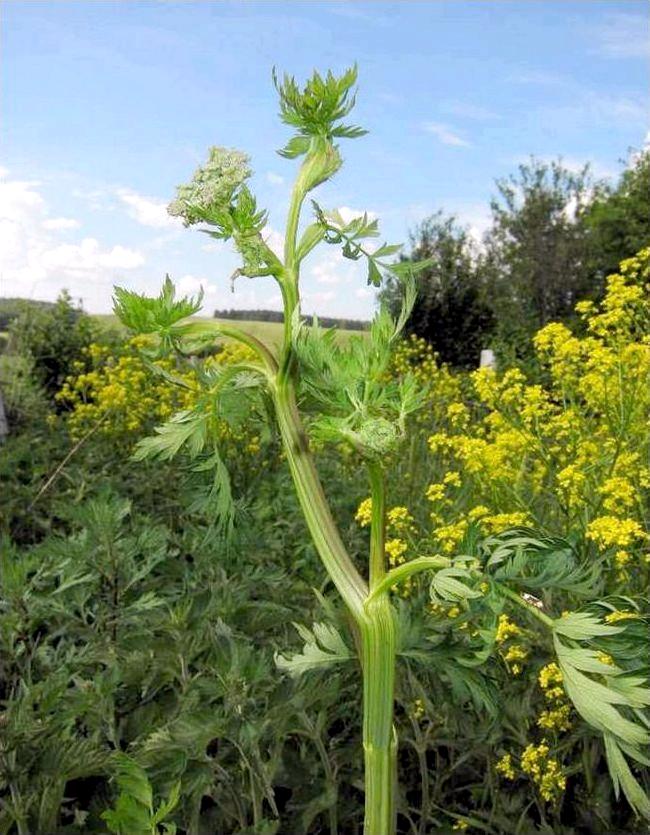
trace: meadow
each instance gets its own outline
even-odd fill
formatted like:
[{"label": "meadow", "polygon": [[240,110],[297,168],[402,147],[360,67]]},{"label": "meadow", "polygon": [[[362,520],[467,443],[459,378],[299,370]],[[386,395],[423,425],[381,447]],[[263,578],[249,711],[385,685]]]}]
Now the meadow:
[{"label": "meadow", "polygon": [[[114,316],[87,316],[64,295],[51,307],[24,306],[10,323],[0,373],[10,430],[0,457],[3,496],[0,532],[0,834],[72,833],[273,835],[424,835],[435,832],[575,835],[646,832],[650,818],[648,585],[650,581],[650,248],[640,247],[604,278],[599,293],[576,302],[570,319],[545,322],[498,355],[497,368],[468,369],[443,362],[428,340],[411,331],[435,258],[398,258],[401,247],[376,243],[378,222],[362,214],[349,221],[316,205],[308,224],[299,223],[307,196],[342,167],[336,141],[361,138],[362,129],[344,122],[353,105],[354,69],[340,76],[315,74],[302,88],[291,78],[275,79],[282,119],[294,131],[281,153],[297,166],[282,256],[270,250],[263,235],[266,220],[248,186],[248,159],[239,152],[216,147],[170,206],[171,213],[236,245],[245,276],[273,276],[284,300],[284,324],[219,320],[199,315],[200,299],[179,298],[169,278],[154,298],[117,286]],[[305,324],[300,315],[300,266],[319,245],[332,245],[367,265],[368,283],[391,290],[367,332],[343,334]]]}]

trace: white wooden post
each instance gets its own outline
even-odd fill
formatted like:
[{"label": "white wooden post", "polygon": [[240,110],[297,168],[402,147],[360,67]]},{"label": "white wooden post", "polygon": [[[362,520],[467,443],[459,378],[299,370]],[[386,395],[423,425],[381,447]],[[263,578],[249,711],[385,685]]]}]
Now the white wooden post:
[{"label": "white wooden post", "polygon": [[494,351],[491,349],[482,349],[480,355],[480,367],[496,368],[496,361]]}]

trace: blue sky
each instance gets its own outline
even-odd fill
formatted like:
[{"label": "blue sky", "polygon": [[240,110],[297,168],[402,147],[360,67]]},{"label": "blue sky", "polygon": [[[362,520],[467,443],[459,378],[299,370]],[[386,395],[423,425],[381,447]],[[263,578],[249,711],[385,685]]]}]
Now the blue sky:
[{"label": "blue sky", "polygon": [[[52,299],[65,286],[92,312],[108,311],[114,282],[145,292],[155,291],[167,271],[186,292],[204,286],[206,311],[224,307],[278,307],[278,295],[268,279],[240,279],[231,295],[228,277],[239,262],[228,246],[179,225],[164,212],[177,184],[188,180],[211,144],[238,147],[251,155],[255,174],[252,185],[261,205],[270,210],[270,242],[279,246],[294,163],[276,156],[289,132],[277,119],[277,103],[270,76],[273,65],[302,79],[315,68],[341,70],[356,60],[359,68],[359,93],[355,121],[371,131],[365,138],[342,143],[346,166],[317,196],[322,205],[376,213],[386,240],[402,241],[417,222],[440,207],[454,213],[479,237],[486,227],[495,178],[510,174],[530,153],[546,160],[561,155],[569,167],[591,162],[597,176],[617,177],[630,150],[643,147],[648,131],[649,10],[645,1],[545,2],[506,0],[415,2],[308,1],[143,2],[4,0],[1,10],[0,295]],[[304,267],[304,309],[326,314],[368,317],[375,303],[358,265],[341,260],[332,246],[314,253]]]}]

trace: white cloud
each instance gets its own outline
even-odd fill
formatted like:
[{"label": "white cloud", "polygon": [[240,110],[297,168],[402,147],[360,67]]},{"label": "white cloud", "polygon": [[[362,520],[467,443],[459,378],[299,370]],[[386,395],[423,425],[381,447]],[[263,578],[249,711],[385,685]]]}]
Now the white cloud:
[{"label": "white cloud", "polygon": [[455,147],[471,147],[471,143],[462,137],[449,126],[445,124],[436,122],[426,122],[423,126],[424,130],[436,136],[443,144]]},{"label": "white cloud", "polygon": [[48,207],[39,190],[39,182],[11,180],[5,178],[0,181],[0,276],[2,283],[0,294],[53,299],[64,285],[76,296],[95,297],[101,285],[110,285],[117,276],[115,272],[135,269],[144,263],[144,257],[139,251],[121,245],[105,246],[94,238],[86,237],[78,243],[60,243],[55,233],[73,228],[69,218],[49,217]]},{"label": "white cloud", "polygon": [[129,189],[120,188],[116,190],[116,194],[126,207],[128,214],[140,224],[147,227],[158,228],[178,227],[181,222],[178,218],[171,217],[167,211],[167,202],[154,198],[142,195]]},{"label": "white cloud", "polygon": [[367,210],[367,211],[355,209],[347,206],[338,207],[338,211],[346,224],[348,224],[355,218],[360,217],[366,214],[369,220],[374,220],[377,216],[375,212]]},{"label": "white cloud", "polygon": [[44,229],[56,231],[74,229],[81,227],[81,223],[77,220],[71,218],[61,217],[49,218],[44,220],[42,224]]},{"label": "white cloud", "polygon": [[307,303],[312,304],[322,304],[331,301],[336,297],[336,293],[333,291],[319,291],[315,292],[305,291],[302,295],[303,300]]},{"label": "white cloud", "polygon": [[34,213],[44,211],[45,201],[36,189],[41,184],[37,181],[10,181],[4,179],[8,174],[7,170],[3,168],[3,180],[0,184],[0,219],[15,222],[20,222]]},{"label": "white cloud", "polygon": [[227,242],[222,240],[214,239],[208,243],[201,246],[201,250],[205,252],[223,252],[227,250],[228,246]]},{"label": "white cloud", "polygon": [[647,59],[650,55],[650,20],[646,14],[617,13],[606,15],[604,24],[590,29],[597,46],[592,51],[607,57],[618,58],[642,58]]},{"label": "white cloud", "polygon": [[282,297],[280,293],[275,293],[265,299],[263,303],[264,307],[276,310],[281,310],[283,305]]},{"label": "white cloud", "polygon": [[211,284],[206,278],[198,277],[191,274],[186,274],[174,282],[178,296],[197,296],[203,290],[204,296],[212,296],[218,293],[218,288],[215,284]]},{"label": "white cloud", "polygon": [[269,184],[276,186],[281,186],[285,184],[285,178],[282,176],[275,173],[275,172],[270,171],[266,173],[266,179]]},{"label": "white cloud", "polygon": [[585,106],[594,116],[603,120],[626,120],[647,123],[648,115],[648,110],[645,98],[638,97],[610,95],[592,92],[586,97]]},{"label": "white cloud", "polygon": [[356,289],[355,294],[356,298],[361,299],[368,299],[374,296],[374,292],[367,286]]},{"label": "white cloud", "polygon": [[279,258],[283,258],[283,254],[285,239],[283,234],[272,227],[268,226],[264,229],[263,236],[265,241],[270,248]]},{"label": "white cloud", "polygon": [[313,264],[310,271],[311,276],[320,284],[336,285],[340,283],[343,279],[342,271],[340,269],[342,257],[340,252],[337,250],[321,257],[321,260]]},{"label": "white cloud", "polygon": [[567,83],[566,79],[556,73],[542,70],[524,70],[514,73],[507,78],[507,80],[515,83],[541,85],[563,86]]},{"label": "white cloud", "polygon": [[[609,179],[614,178],[619,174],[618,170],[597,160],[562,155],[557,156],[542,154],[540,155],[534,155],[534,159],[549,165],[554,162],[559,162],[565,169],[574,174],[580,174],[588,163],[592,175],[597,179],[601,179],[605,178]],[[531,156],[519,155],[512,159],[513,163],[525,165],[531,163]]]},{"label": "white cloud", "polygon": [[44,268],[48,271],[76,277],[114,270],[129,270],[141,266],[145,260],[141,253],[135,250],[119,245],[114,246],[109,249],[102,248],[99,242],[93,238],[84,238],[80,244],[64,244],[42,251],[41,260]]}]

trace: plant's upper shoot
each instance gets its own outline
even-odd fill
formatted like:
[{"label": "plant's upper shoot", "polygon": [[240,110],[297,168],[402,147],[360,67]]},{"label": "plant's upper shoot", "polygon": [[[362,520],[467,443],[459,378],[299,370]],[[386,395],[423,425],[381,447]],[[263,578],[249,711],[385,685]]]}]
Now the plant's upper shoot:
[{"label": "plant's upper shoot", "polygon": [[330,70],[324,78],[316,71],[301,90],[293,77],[285,74],[281,83],[273,70],[273,80],[280,98],[280,115],[283,122],[297,129],[297,135],[293,137],[279,153],[288,158],[294,158],[305,154],[317,144],[331,143],[333,138],[356,138],[364,135],[367,131],[357,126],[341,124],[341,120],[352,110],[355,104],[355,94],[351,92],[357,78],[357,69],[355,65],[337,79]]}]

